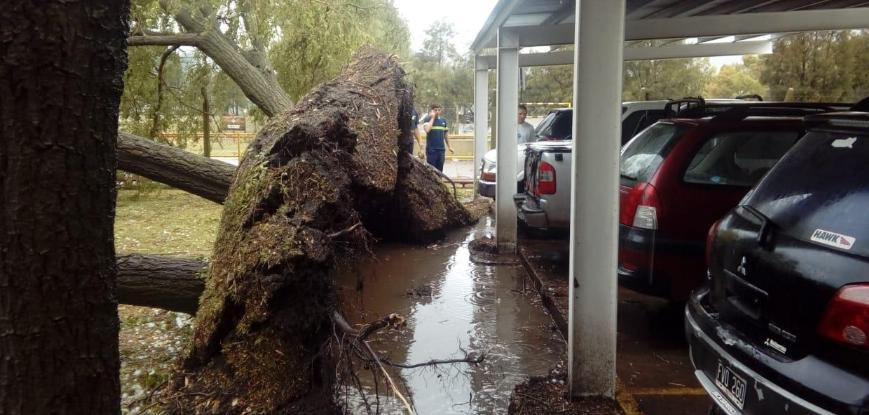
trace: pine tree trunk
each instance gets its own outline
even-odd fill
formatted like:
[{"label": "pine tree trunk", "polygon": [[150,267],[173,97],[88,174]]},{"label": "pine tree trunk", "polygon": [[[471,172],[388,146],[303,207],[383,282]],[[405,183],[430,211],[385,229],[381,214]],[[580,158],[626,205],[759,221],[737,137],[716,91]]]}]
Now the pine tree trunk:
[{"label": "pine tree trunk", "polygon": [[120,409],[118,333],[119,325],[115,295],[115,260],[113,234],[115,199],[115,141],[118,124],[118,110],[126,64],[127,2],[108,0],[40,2],[9,0],[0,9],[0,113],[3,117],[0,144],[0,414],[118,414]]}]

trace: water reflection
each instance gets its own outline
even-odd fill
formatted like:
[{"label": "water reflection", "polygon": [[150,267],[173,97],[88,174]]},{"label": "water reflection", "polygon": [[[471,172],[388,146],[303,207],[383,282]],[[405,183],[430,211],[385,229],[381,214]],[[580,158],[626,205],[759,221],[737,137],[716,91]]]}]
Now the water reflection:
[{"label": "water reflection", "polygon": [[[372,340],[372,347],[397,362],[417,363],[435,359],[461,358],[467,353],[486,353],[486,360],[476,367],[465,364],[400,370],[400,375],[419,414],[482,413],[505,412],[512,387],[526,377],[545,374],[564,353],[564,345],[550,328],[551,322],[539,306],[529,303],[535,296],[523,294],[523,269],[511,266],[479,266],[471,263],[467,246],[470,241],[490,230],[491,220],[486,220],[474,228],[454,233],[438,244],[427,247],[388,245],[378,247],[375,253],[380,261],[368,260],[338,276],[347,317],[354,322],[371,321],[389,313],[400,313],[408,318],[408,327],[400,332],[385,332]],[[382,383],[379,387],[382,413],[402,413],[401,406],[393,399],[387,398]],[[375,392],[371,376],[362,376],[369,394]]]}]

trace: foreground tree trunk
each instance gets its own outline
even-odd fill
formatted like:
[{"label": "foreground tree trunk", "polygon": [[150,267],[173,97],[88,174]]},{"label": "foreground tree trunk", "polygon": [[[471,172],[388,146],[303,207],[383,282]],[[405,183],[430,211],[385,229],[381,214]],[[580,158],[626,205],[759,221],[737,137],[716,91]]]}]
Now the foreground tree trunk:
[{"label": "foreground tree trunk", "polygon": [[3,118],[0,145],[0,414],[72,413],[77,414],[115,414],[120,412],[118,335],[119,325],[115,295],[115,261],[113,235],[115,196],[115,140],[126,59],[127,2],[106,0],[47,2],[36,5],[29,1],[10,0],[0,10],[0,112]]},{"label": "foreground tree trunk", "polygon": [[[242,163],[228,195],[206,287],[200,302],[192,347],[180,371],[171,383],[176,412],[255,413],[333,413],[330,358],[320,350],[331,332],[330,317],[336,306],[329,273],[337,259],[349,260],[357,252],[366,252],[371,241],[369,229],[404,229],[421,239],[439,236],[445,229],[469,224],[473,219],[438,180],[421,180],[403,176],[415,170],[402,151],[410,145],[410,93],[402,71],[394,60],[369,50],[361,52],[341,76],[305,97],[296,108],[273,118],[253,142]],[[391,216],[384,213],[418,210],[426,214],[450,214],[434,227],[407,222],[409,215]],[[399,189],[421,196],[412,200],[399,197]],[[419,206],[396,206],[405,203],[423,203]],[[432,205],[445,209],[440,212],[430,211]]]}]

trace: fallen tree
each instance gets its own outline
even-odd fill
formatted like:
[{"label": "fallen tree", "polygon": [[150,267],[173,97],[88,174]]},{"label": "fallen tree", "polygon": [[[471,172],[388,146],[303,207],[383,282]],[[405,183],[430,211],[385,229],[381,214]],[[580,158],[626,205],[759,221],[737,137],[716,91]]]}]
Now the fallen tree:
[{"label": "fallen tree", "polygon": [[411,143],[410,111],[412,94],[395,59],[364,49],[335,81],[325,84],[301,100],[296,108],[273,117],[247,150],[225,201],[224,212],[197,318],[192,347],[169,385],[174,412],[267,413],[333,413],[332,386],[335,362],[322,349],[332,333],[332,314],[338,307],[329,273],[337,261],[348,261],[359,252],[367,252],[375,237],[390,237],[422,241],[438,238],[448,229],[469,224],[475,219],[450,193],[435,174],[415,163],[407,150]]},{"label": "fallen tree", "polygon": [[188,192],[222,204],[235,172],[235,167],[227,163],[196,155],[181,149],[123,132],[118,132],[117,159],[119,169],[151,179]]},{"label": "fallen tree", "polygon": [[119,303],[124,304],[150,307],[191,314],[196,314],[200,297],[204,289],[204,276],[207,272],[208,265],[204,260],[193,258],[181,258],[168,256],[154,255],[126,254],[117,256],[118,277],[117,282],[117,297]]}]

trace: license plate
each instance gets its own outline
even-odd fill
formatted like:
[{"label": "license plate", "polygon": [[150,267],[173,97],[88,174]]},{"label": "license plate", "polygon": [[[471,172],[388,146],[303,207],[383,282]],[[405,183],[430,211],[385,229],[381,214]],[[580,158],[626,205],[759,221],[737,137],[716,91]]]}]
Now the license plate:
[{"label": "license plate", "polygon": [[746,392],[746,383],[744,379],[738,375],[729,367],[719,361],[716,375],[715,382],[719,389],[735,404],[741,409],[743,408]]}]

